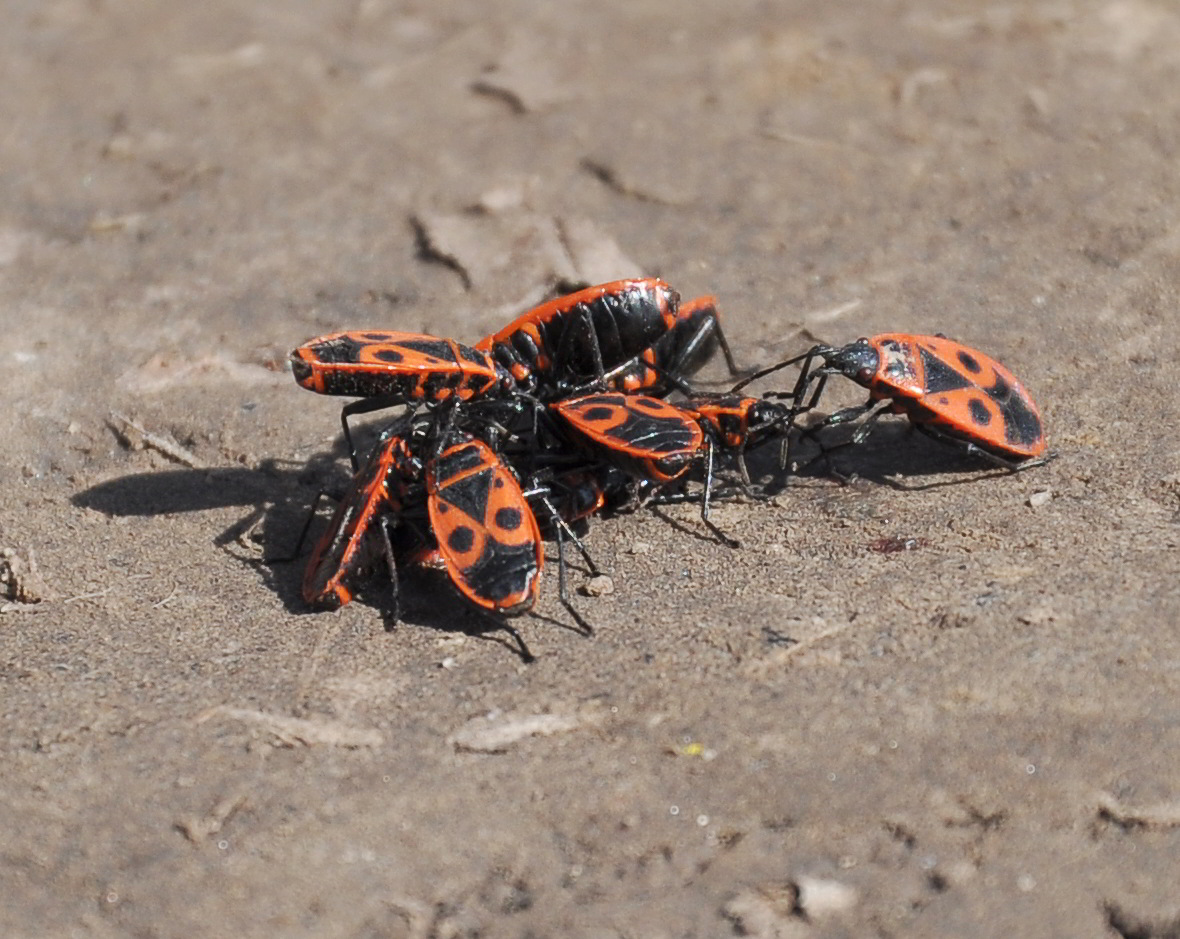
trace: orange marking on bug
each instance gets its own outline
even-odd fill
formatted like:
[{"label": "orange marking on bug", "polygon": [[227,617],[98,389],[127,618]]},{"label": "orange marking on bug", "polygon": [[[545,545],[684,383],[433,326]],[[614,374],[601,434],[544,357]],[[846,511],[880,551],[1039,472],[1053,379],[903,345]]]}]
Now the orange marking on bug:
[{"label": "orange marking on bug", "polygon": [[704,445],[704,435],[697,421],[688,413],[661,399],[615,392],[592,395],[556,402],[551,406],[581,438],[593,450],[604,459],[626,470],[659,482],[667,482],[682,475]]},{"label": "orange marking on bug", "polygon": [[[515,477],[486,444],[472,437],[444,449],[438,456],[428,462],[426,474],[428,515],[438,543],[438,551],[455,586],[472,602],[489,611],[515,614],[531,607],[536,601],[544,559],[539,527]],[[505,512],[515,513],[516,526],[508,526]]]}]

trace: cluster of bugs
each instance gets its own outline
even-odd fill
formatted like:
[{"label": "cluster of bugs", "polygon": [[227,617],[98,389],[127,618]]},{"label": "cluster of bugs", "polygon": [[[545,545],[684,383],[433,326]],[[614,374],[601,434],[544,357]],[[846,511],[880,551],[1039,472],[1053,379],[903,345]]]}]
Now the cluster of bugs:
[{"label": "cluster of bugs", "polygon": [[[398,619],[398,567],[440,568],[469,603],[488,614],[509,615],[532,609],[540,588],[546,535],[557,542],[560,598],[582,629],[590,630],[570,603],[565,581],[566,553],[571,545],[598,572],[574,528],[601,510],[658,498],[699,477],[701,519],[720,540],[736,545],[708,520],[720,473],[733,481],[734,489],[756,494],[744,459],[748,451],[772,440],[781,444],[780,466],[793,466],[792,449],[805,439],[819,443],[826,427],[857,422],[849,442],[861,442],[886,412],[905,415],[916,429],[1009,471],[1026,468],[1049,459],[1038,408],[1013,374],[989,356],[940,335],[884,334],[840,347],[820,345],[764,369],[743,375],[722,332],[716,301],[711,295],[686,302],[662,280],[644,277],[591,287],[545,303],[471,346],[446,338],[380,329],[339,332],[309,340],[290,354],[296,383],[316,393],[350,397],[340,416],[354,473],[330,523],[313,548],[303,581],[303,597],[312,607],[333,608],[348,603],[377,568],[385,568],[391,584],[386,613]],[[843,375],[869,390],[868,402],[819,417],[816,408],[832,375]],[[385,409],[397,409],[366,455],[356,453],[349,418]],[[719,349],[737,383],[725,393],[704,393],[693,387],[693,376]],[[745,390],[751,383],[798,365],[794,386],[753,396]]]}]

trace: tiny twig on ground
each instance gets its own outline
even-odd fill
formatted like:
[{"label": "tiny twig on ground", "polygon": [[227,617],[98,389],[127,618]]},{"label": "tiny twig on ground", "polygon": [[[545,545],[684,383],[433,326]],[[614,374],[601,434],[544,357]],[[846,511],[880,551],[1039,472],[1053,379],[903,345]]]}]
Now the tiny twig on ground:
[{"label": "tiny twig on ground", "polygon": [[[135,438],[127,433],[127,428],[135,432],[142,447],[150,447],[172,460],[193,469],[207,468],[198,458],[171,438],[152,433],[137,422],[126,416],[112,411],[107,424],[133,449],[138,449]],[[125,426],[122,430],[115,424],[116,420]]]}]

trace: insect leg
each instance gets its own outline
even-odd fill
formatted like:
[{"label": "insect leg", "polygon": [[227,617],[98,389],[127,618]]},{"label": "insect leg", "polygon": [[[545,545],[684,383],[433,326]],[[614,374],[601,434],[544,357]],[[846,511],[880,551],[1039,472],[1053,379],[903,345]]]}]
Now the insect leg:
[{"label": "insect leg", "polygon": [[390,515],[386,514],[380,518],[379,527],[382,541],[381,550],[387,566],[390,582],[390,601],[385,617],[388,629],[395,627],[400,617],[400,597],[399,582],[395,559],[389,527],[392,523]]},{"label": "insect leg", "polygon": [[[711,335],[715,336],[723,354],[731,377],[744,376],[745,370],[738,366],[729,344],[725,336],[715,306],[711,314],[703,318],[696,330],[684,345],[676,359],[668,365],[668,371],[679,372],[686,362],[691,362],[696,355],[701,345],[707,341]],[[682,313],[686,307],[681,306]]]},{"label": "insect leg", "polygon": [[714,479],[714,447],[711,440],[705,440],[705,470],[704,487],[701,500],[701,513],[702,521],[719,540],[729,547],[735,549],[740,548],[741,543],[725,533],[714,523],[709,518],[709,508]]},{"label": "insect leg", "polygon": [[[379,396],[370,398],[363,398],[350,402],[342,408],[341,417],[343,432],[354,473],[359,469],[359,460],[353,443],[349,420],[351,416],[398,406],[405,403],[404,397],[396,396]],[[410,418],[413,413],[413,407],[405,413],[405,417]]]}]

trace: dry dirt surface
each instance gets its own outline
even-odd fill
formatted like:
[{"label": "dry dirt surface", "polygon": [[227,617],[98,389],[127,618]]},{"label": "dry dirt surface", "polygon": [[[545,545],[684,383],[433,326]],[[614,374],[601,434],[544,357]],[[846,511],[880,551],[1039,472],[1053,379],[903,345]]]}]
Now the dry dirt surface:
[{"label": "dry dirt surface", "polygon": [[[5,380],[0,632],[0,934],[9,937],[445,937],[1176,936],[1180,931],[1180,595],[1178,591],[1177,286],[1180,276],[1180,7],[1168,0],[796,2],[393,2],[8,0],[0,40],[0,354]],[[805,473],[770,503],[725,501],[714,518],[741,546],[712,539],[689,504],[595,520],[586,545],[612,578],[614,592],[575,598],[594,635],[575,631],[548,576],[537,612],[515,623],[537,659],[530,665],[434,579],[407,577],[405,622],[386,630],[378,591],[336,613],[308,613],[299,598],[300,565],[267,560],[290,550],[316,490],[345,478],[336,400],[309,395],[291,381],[286,352],[310,336],[352,326],[422,330],[472,341],[569,283],[660,274],[688,296],[715,291],[740,359],[766,365],[808,346],[887,331],[946,332],[1005,361],[1040,401],[1057,461],[1013,476],[991,472],[892,422],[838,460],[852,482]],[[850,381],[832,381],[831,407],[861,400]]]}]

